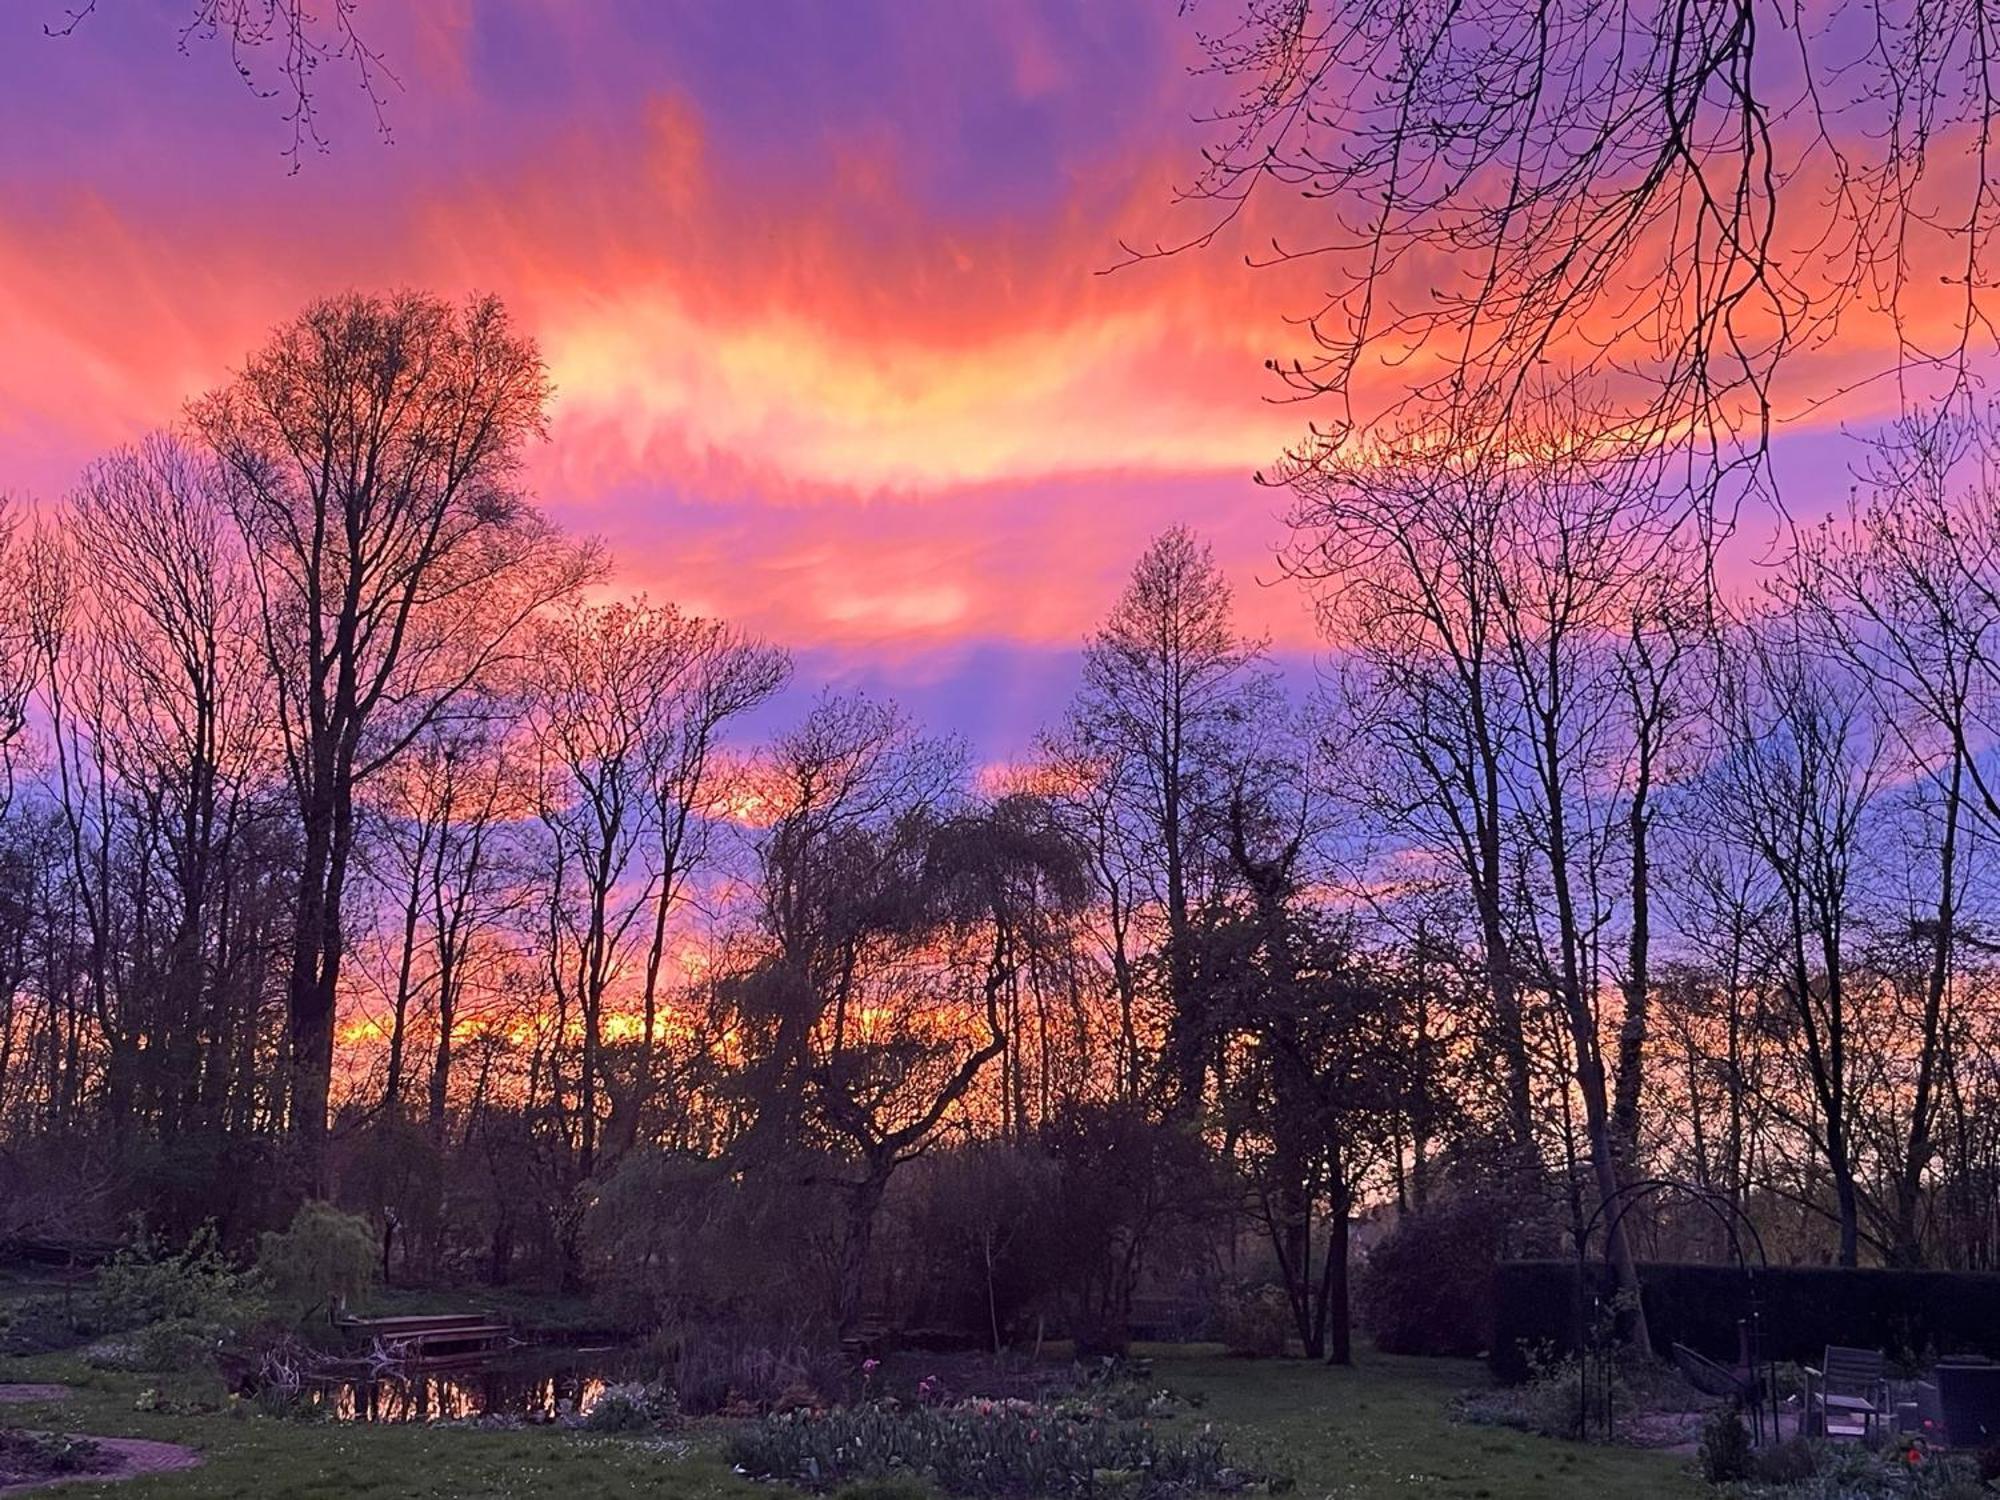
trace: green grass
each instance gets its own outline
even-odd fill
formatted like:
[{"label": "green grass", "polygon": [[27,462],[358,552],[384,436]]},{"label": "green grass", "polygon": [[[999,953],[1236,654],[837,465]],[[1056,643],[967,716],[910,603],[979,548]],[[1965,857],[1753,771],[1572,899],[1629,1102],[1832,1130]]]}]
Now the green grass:
[{"label": "green grass", "polygon": [[1450,1420],[1451,1399],[1462,1390],[1489,1382],[1483,1367],[1473,1363],[1364,1354],[1353,1369],[1333,1369],[1302,1361],[1156,1360],[1155,1379],[1177,1391],[1207,1396],[1202,1413],[1230,1433],[1244,1457],[1283,1467],[1298,1477],[1300,1496],[1432,1496],[1463,1500],[1614,1500],[1710,1496],[1714,1493],[1695,1478],[1687,1459],[1654,1452],[1559,1442],[1508,1429],[1458,1423]]},{"label": "green grass", "polygon": [[[137,1412],[133,1400],[149,1385],[172,1396],[175,1377],[118,1375],[92,1371],[70,1356],[0,1361],[0,1380],[63,1380],[80,1388],[67,1403],[7,1409],[8,1424],[177,1441],[200,1448],[207,1460],[198,1470],[115,1485],[68,1485],[52,1493],[66,1500],[171,1500],[176,1497],[332,1500],[336,1497],[521,1497],[525,1500],[577,1500],[640,1495],[665,1500],[758,1496],[778,1500],[792,1492],[731,1475],[712,1434],[683,1447],[548,1429],[508,1432],[298,1423],[232,1414],[185,1416]],[[1567,1444],[1506,1430],[1453,1423],[1448,1416],[1452,1396],[1486,1377],[1474,1363],[1369,1356],[1353,1370],[1332,1370],[1301,1361],[1242,1362],[1156,1348],[1155,1379],[1162,1385],[1203,1396],[1203,1409],[1176,1421],[1213,1420],[1245,1458],[1295,1473],[1301,1497],[1417,1495],[1485,1500],[1609,1500],[1613,1497],[1694,1497],[1707,1493],[1681,1459],[1659,1454]]]}]

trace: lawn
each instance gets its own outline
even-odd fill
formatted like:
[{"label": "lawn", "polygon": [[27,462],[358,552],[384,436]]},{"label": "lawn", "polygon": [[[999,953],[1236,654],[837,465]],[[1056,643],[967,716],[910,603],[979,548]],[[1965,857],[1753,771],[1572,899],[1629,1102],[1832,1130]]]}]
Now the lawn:
[{"label": "lawn", "polygon": [[1712,1495],[1684,1458],[1639,1450],[1570,1444],[1506,1429],[1457,1423],[1450,1419],[1450,1402],[1461,1390],[1488,1382],[1484,1367],[1470,1362],[1364,1355],[1353,1369],[1332,1369],[1301,1361],[1159,1360],[1158,1378],[1180,1391],[1206,1393],[1205,1414],[1233,1432],[1243,1451],[1283,1465],[1298,1477],[1300,1496],[1417,1495],[1487,1500],[1595,1500]]},{"label": "lawn", "polygon": [[[170,1394],[173,1378],[91,1372],[69,1357],[0,1360],[0,1381],[60,1380],[79,1385],[78,1394],[61,1405],[7,1408],[8,1423],[177,1441],[199,1447],[207,1461],[197,1470],[114,1485],[71,1484],[53,1492],[66,1500],[228,1497],[261,1500],[331,1500],[335,1497],[515,1497],[562,1500],[631,1496],[678,1500],[788,1493],[732,1476],[710,1437],[670,1443],[545,1430],[512,1432],[307,1424],[235,1415],[173,1416],[134,1410],[135,1397],[149,1385]],[[1282,1466],[1297,1476],[1301,1497],[1413,1494],[1498,1500],[1602,1500],[1608,1496],[1694,1497],[1705,1492],[1680,1459],[1637,1451],[1582,1447],[1449,1420],[1453,1394],[1484,1379],[1481,1367],[1461,1362],[1369,1357],[1355,1370],[1331,1370],[1301,1362],[1248,1362],[1196,1356],[1154,1349],[1158,1383],[1205,1398],[1201,1414],[1175,1420],[1214,1420],[1248,1457]]]}]

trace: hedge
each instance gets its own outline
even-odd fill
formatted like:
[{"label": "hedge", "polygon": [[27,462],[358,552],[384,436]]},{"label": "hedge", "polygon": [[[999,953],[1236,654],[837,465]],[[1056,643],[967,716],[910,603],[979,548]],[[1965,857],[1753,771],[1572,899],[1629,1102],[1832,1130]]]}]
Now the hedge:
[{"label": "hedge", "polygon": [[[1903,1364],[1940,1354],[2000,1354],[2000,1274],[1917,1270],[1774,1267],[1748,1278],[1740,1267],[1706,1264],[1643,1263],[1638,1270],[1652,1344],[1663,1357],[1677,1341],[1727,1364],[1736,1360],[1739,1321],[1748,1315],[1751,1281],[1755,1282],[1764,1357],[1817,1365],[1828,1344],[1881,1349]],[[1503,1261],[1495,1270],[1491,1365],[1498,1379],[1514,1384],[1526,1378],[1537,1350],[1559,1356],[1573,1352],[1579,1267],[1574,1260]],[[1607,1300],[1615,1283],[1611,1268],[1595,1260],[1581,1273]]]}]

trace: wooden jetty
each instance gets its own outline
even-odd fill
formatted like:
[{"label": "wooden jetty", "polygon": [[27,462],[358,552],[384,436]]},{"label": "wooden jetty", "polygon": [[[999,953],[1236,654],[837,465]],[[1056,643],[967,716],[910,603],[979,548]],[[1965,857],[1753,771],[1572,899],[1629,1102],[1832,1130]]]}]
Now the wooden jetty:
[{"label": "wooden jetty", "polygon": [[403,1361],[426,1362],[481,1356],[497,1352],[511,1342],[511,1328],[482,1313],[409,1315],[373,1318],[340,1317],[336,1326],[364,1338],[373,1339],[385,1353]]}]

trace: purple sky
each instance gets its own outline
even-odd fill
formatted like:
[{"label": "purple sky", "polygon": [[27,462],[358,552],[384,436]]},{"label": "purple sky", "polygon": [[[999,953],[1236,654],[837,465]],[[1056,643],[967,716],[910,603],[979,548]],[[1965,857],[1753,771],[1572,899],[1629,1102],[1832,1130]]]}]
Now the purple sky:
[{"label": "purple sky", "polygon": [[[1222,101],[1191,67],[1197,23],[1161,0],[1036,5],[857,0],[757,5],[441,0],[406,7],[361,0],[358,20],[401,83],[384,89],[394,144],[382,144],[352,74],[331,62],[321,72],[322,129],[332,148],[288,174],[283,104],[238,85],[223,48],[175,43],[187,0],[120,0],[57,40],[63,0],[19,0],[0,23],[0,489],[53,501],[92,455],[163,423],[311,296],[352,287],[497,291],[541,340],[559,390],[551,443],[532,460],[536,491],[561,520],[613,544],[621,586],[736,619],[795,650],[803,691],[830,680],[888,693],[992,758],[1018,753],[1069,693],[1078,645],[1151,533],[1182,520],[1203,531],[1237,584],[1246,628],[1266,632],[1302,677],[1315,645],[1303,599],[1272,579],[1283,497],[1251,483],[1308,415],[1274,403],[1261,360],[1296,349],[1295,315],[1322,291],[1311,267],[1255,273],[1242,260],[1268,222],[1201,254],[1105,276],[1119,240],[1172,237],[1192,222],[1172,201],[1209,133],[1192,118]],[[1843,459],[1823,438],[1799,438],[1786,461],[1810,483],[1837,481]]]}]

